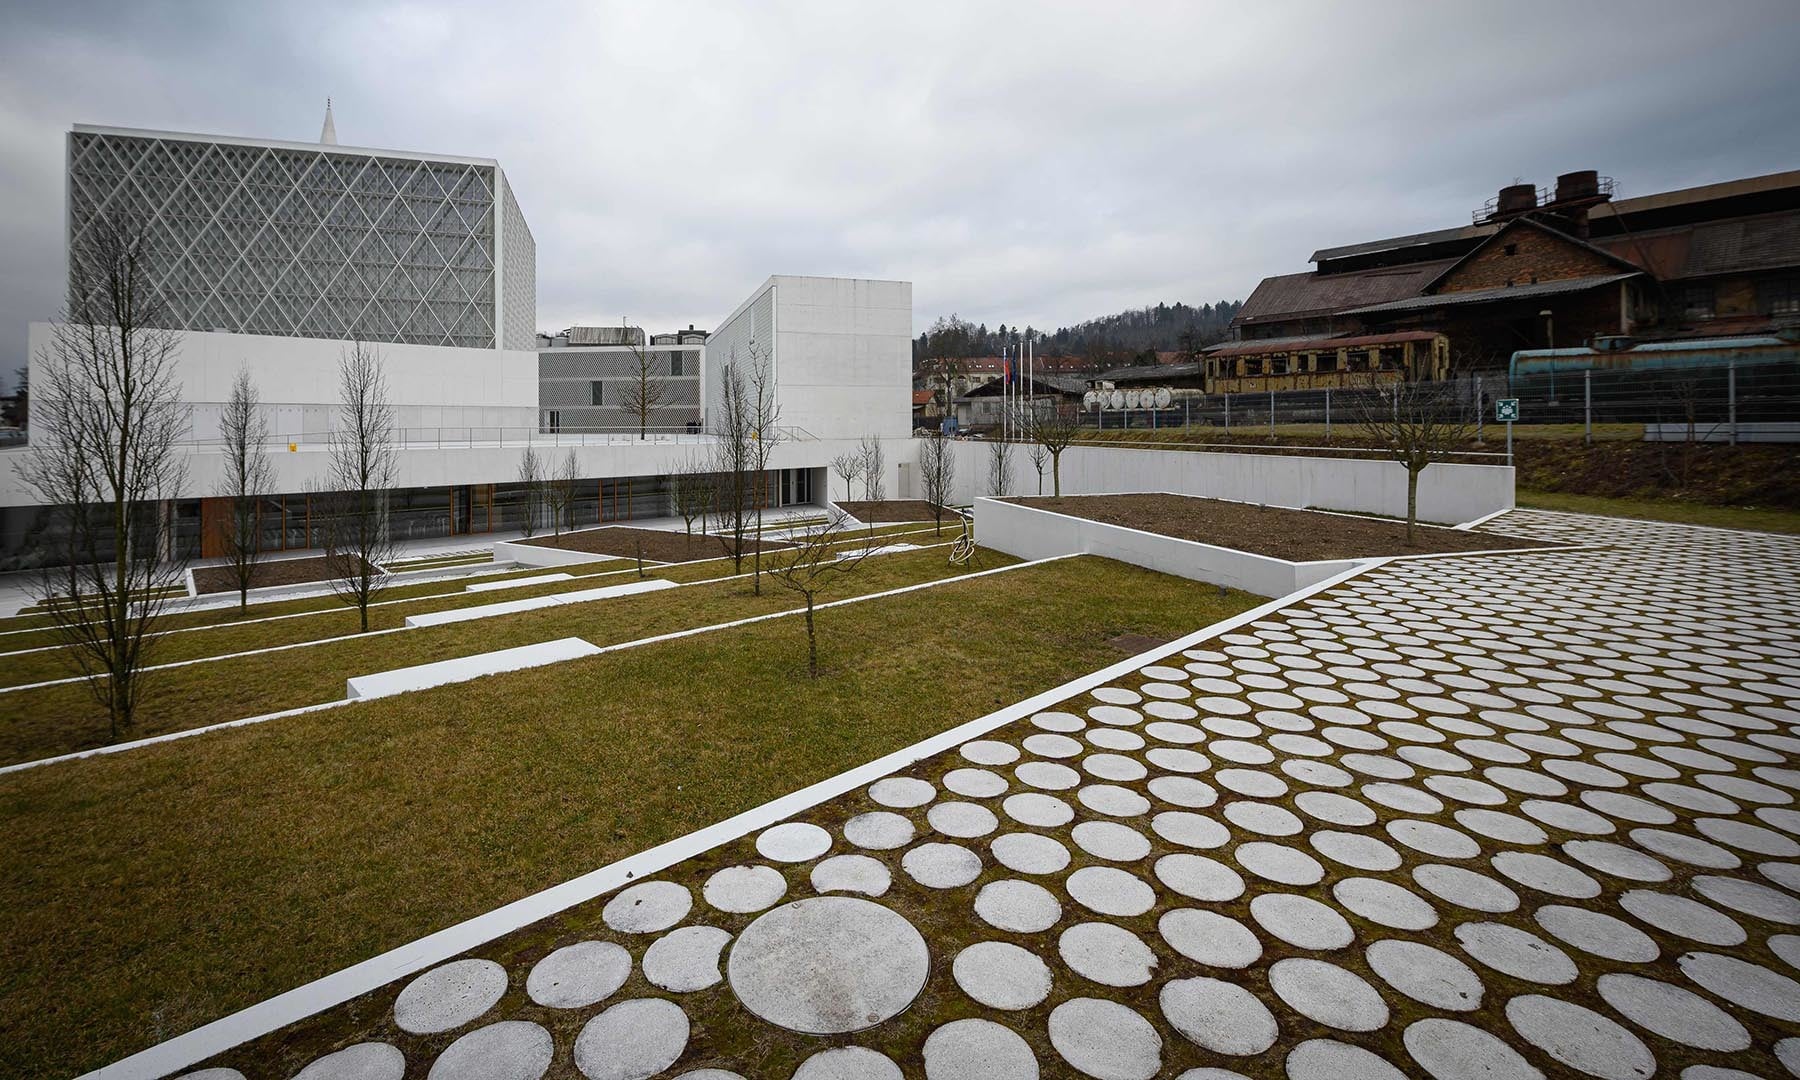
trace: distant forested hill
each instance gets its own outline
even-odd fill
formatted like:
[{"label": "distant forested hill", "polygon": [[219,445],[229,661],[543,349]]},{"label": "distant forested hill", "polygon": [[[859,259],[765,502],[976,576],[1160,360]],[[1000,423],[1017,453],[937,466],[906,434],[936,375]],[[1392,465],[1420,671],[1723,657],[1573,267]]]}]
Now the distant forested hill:
[{"label": "distant forested hill", "polygon": [[1183,303],[1163,303],[1096,318],[1044,334],[1031,327],[990,327],[971,323],[954,314],[940,318],[914,341],[914,366],[927,359],[954,359],[998,354],[1003,345],[1013,345],[1030,335],[1037,339],[1037,355],[1072,357],[1097,367],[1138,362],[1154,362],[1156,352],[1190,353],[1227,337],[1229,325],[1241,306],[1241,301],[1223,301],[1195,306]]}]

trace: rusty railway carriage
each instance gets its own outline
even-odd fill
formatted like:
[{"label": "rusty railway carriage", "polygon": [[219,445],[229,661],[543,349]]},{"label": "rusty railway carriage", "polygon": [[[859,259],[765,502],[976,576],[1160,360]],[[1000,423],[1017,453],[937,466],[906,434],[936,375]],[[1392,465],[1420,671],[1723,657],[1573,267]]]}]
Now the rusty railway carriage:
[{"label": "rusty railway carriage", "polygon": [[1205,392],[1212,394],[1365,387],[1375,382],[1442,380],[1449,373],[1449,343],[1446,335],[1423,330],[1356,336],[1270,339],[1232,343],[1208,351],[1205,361]]}]

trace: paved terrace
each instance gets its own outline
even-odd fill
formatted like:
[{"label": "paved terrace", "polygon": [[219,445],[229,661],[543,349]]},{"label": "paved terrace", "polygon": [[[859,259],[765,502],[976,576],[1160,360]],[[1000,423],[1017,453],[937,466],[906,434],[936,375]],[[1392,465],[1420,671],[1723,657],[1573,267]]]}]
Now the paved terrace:
[{"label": "paved terrace", "polygon": [[515,1078],[1004,1078],[1077,1075],[1116,1080],[1606,1077],[1710,1080],[1800,1072],[1800,539],[1522,511],[1488,527],[1597,548],[1391,562],[798,815],[223,1055],[193,1077]]}]

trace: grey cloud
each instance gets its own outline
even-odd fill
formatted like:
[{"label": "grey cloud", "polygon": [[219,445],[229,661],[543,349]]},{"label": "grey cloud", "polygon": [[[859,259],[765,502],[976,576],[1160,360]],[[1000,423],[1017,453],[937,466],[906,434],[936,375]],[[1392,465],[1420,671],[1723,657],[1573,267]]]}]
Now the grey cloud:
[{"label": "grey cloud", "polygon": [[26,321],[52,315],[59,299],[62,131],[77,121],[311,139],[329,93],[343,142],[497,157],[508,170],[538,240],[540,327],[628,315],[651,326],[711,325],[768,272],[911,278],[919,323],[952,310],[976,320],[1049,326],[1156,300],[1242,298],[1262,275],[1297,270],[1317,247],[1456,223],[1503,182],[1594,166],[1632,193],[1797,167],[1800,24],[1789,2],[1506,4],[774,4],[34,4],[9,7],[0,61],[0,371],[22,363]]}]

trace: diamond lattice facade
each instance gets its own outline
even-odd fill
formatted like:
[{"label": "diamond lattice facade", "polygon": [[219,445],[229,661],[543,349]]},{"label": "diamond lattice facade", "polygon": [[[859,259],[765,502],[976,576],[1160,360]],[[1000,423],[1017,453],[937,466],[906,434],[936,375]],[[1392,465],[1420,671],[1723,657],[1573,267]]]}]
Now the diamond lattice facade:
[{"label": "diamond lattice facade", "polygon": [[317,144],[274,142],[78,126],[68,136],[69,243],[74,252],[97,217],[118,213],[143,225],[150,257],[150,276],[172,329],[487,348],[530,349],[535,343],[535,245],[502,170],[493,160],[441,157]]}]

